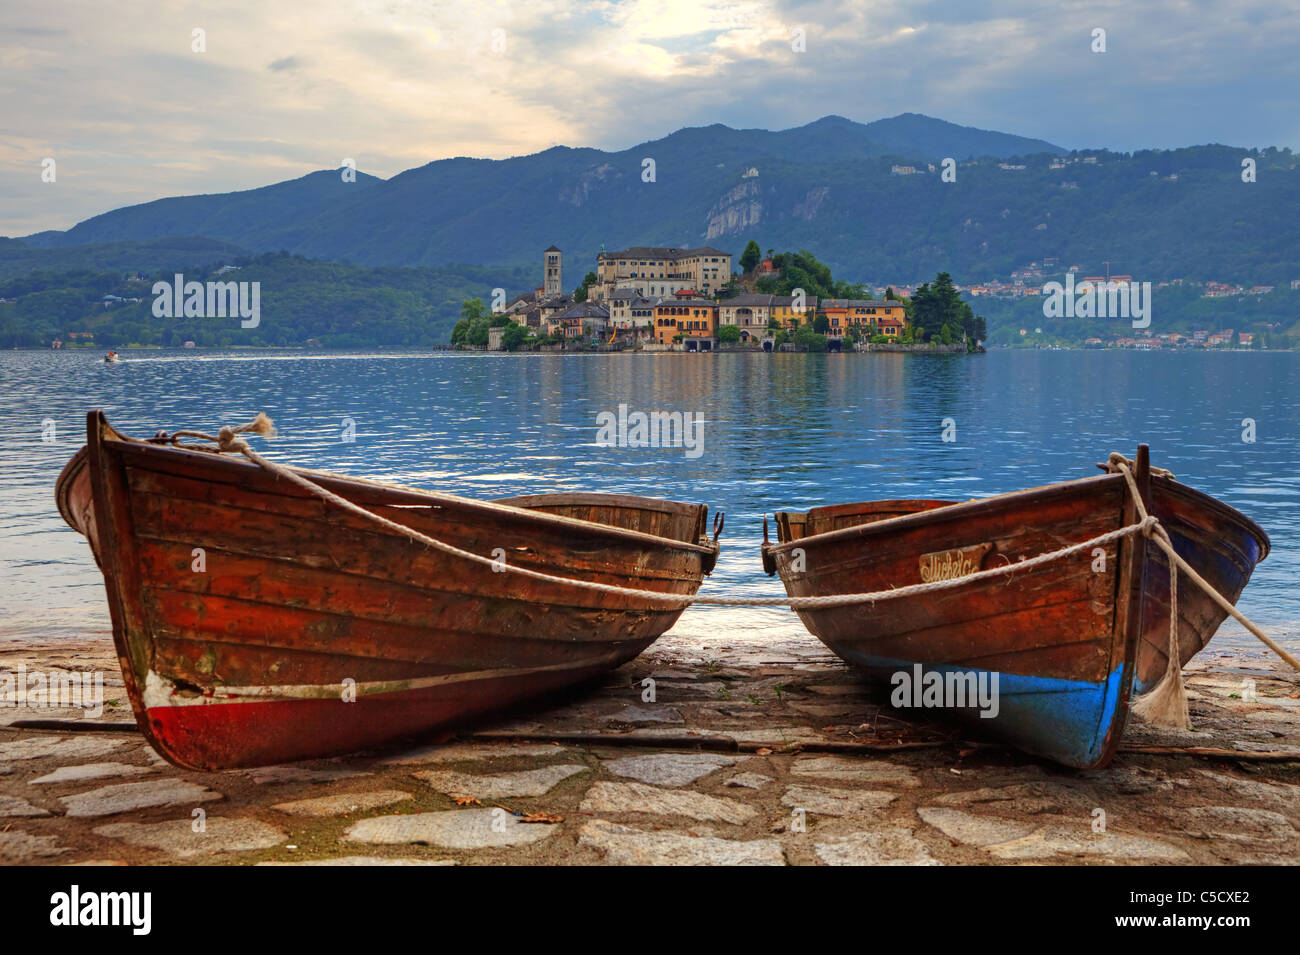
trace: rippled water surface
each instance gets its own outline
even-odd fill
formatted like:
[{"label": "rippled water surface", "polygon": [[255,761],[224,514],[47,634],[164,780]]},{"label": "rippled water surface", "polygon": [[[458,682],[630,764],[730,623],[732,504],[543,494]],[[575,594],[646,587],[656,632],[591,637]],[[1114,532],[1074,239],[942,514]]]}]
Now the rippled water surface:
[{"label": "rippled water surface", "polygon": [[[53,501],[54,482],[63,464],[84,442],[85,411],[102,407],[118,430],[141,437],[182,428],[212,431],[265,409],[280,429],[268,452],[280,460],[485,498],[565,490],[632,493],[708,504],[727,513],[722,557],[705,590],[715,593],[780,595],[780,583],[763,575],[759,560],[762,515],[777,509],[890,497],[972,498],[1096,473],[1093,462],[1148,441],[1154,463],[1252,516],[1273,536],[1273,554],[1258,568],[1240,606],[1294,649],[1300,646],[1300,353],[995,352],[974,357],[881,355],[336,355],[140,352],[111,367],[89,353],[0,352],[0,565],[5,583],[0,625],[10,640],[108,627],[101,580],[84,539],[63,524]],[[751,642],[755,648],[817,645],[789,610],[691,608],[672,632],[675,642]],[[690,458],[682,450],[598,447],[596,416],[622,403],[634,410],[698,411],[705,418],[703,455]],[[1215,646],[1256,646],[1243,630],[1229,623],[1216,639]],[[956,442],[940,440],[945,417],[956,420]],[[341,441],[344,417],[355,420],[356,442]],[[1242,442],[1243,418],[1255,421],[1256,441]],[[41,441],[46,418],[58,428],[54,443]]]}]

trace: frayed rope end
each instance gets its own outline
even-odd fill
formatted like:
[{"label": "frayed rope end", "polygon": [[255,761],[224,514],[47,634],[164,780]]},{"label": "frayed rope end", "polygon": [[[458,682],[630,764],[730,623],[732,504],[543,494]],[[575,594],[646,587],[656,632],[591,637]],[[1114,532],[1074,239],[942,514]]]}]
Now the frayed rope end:
[{"label": "frayed rope end", "polygon": [[273,420],[263,412],[259,412],[255,419],[247,429],[247,432],[257,434],[268,438],[272,438],[276,436],[276,429]]},{"label": "frayed rope end", "polygon": [[1180,667],[1170,667],[1157,686],[1137,700],[1132,707],[1132,712],[1152,724],[1185,730],[1190,729],[1190,718],[1188,704]]}]

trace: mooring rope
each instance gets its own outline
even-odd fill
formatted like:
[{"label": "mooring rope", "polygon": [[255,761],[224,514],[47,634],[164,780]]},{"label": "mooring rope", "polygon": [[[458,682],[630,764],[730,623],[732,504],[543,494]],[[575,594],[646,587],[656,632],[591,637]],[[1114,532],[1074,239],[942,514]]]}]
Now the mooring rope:
[{"label": "mooring rope", "polygon": [[[1166,529],[1156,519],[1150,531],[1145,532],[1164,552],[1170,560],[1171,588],[1171,599],[1176,610],[1177,574],[1184,573],[1204,591],[1224,610],[1296,670],[1300,670],[1300,661],[1278,645],[1221,594],[1178,554]],[[1117,452],[1112,452],[1109,457],[1109,467],[1123,474],[1140,516],[1145,519],[1148,515],[1135,481],[1131,472],[1133,462]],[[1171,622],[1171,656],[1177,659],[1176,617]]]},{"label": "mooring rope", "polygon": [[[191,430],[177,431],[167,440],[181,448],[239,453],[270,473],[294,483],[331,504],[439,551],[501,571],[507,571],[541,581],[639,598],[682,609],[693,604],[725,606],[788,606],[794,609],[837,607],[937,592],[985,579],[1003,577],[1144,531],[1157,521],[1154,517],[1099,535],[1091,539],[1014,563],[947,580],[911,585],[875,592],[805,597],[733,597],[675,594],[575,579],[517,566],[459,548],[364,508],[319,485],[294,469],[268,460],[256,452],[238,435],[250,432],[266,435],[273,433],[270,418],[260,415],[255,421],[236,427],[223,427],[217,436]],[[176,441],[183,436],[200,438],[213,444],[206,448]]]},{"label": "mooring rope", "polygon": [[[1147,512],[1130,470],[1132,462],[1117,453],[1110,454],[1109,465],[1124,475],[1140,519],[1134,523],[1074,544],[1013,563],[960,577],[871,592],[803,597],[734,597],[673,594],[569,578],[514,565],[459,548],[373,512],[326,489],[294,469],[265,459],[238,435],[249,433],[273,436],[273,422],[262,412],[253,421],[236,427],[222,427],[216,436],[189,429],[156,438],[182,448],[241,454],[268,472],[284,479],[342,509],[444,553],[501,571],[515,573],[535,580],[640,599],[680,609],[696,604],[718,606],[787,606],[795,610],[840,607],[939,592],[988,579],[1001,578],[1139,533],[1155,541],[1170,557],[1174,596],[1171,620],[1171,658],[1177,662],[1176,574],[1174,563],[1224,608],[1291,665],[1300,671],[1300,662],[1281,649],[1177,555],[1160,521]],[[181,437],[194,437],[211,444],[211,448],[177,441]]]}]

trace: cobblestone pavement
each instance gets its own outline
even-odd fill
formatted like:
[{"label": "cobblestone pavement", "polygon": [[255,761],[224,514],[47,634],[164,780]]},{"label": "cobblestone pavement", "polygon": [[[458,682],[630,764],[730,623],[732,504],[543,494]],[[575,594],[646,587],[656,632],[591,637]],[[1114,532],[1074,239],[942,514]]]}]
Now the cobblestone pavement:
[{"label": "cobblestone pavement", "polygon": [[[1294,863],[1300,855],[1300,680],[1261,654],[1208,652],[1186,670],[1195,731],[1180,734],[1131,723],[1123,752],[1108,769],[1089,773],[1067,770],[973,738],[952,724],[909,722],[868,693],[849,669],[823,660],[751,663],[670,649],[652,650],[595,686],[519,711],[452,741],[298,764],[212,774],[182,771],[162,761],[133,729],[98,732],[14,728],[18,719],[85,719],[80,711],[0,708],[0,863],[71,864],[830,864],[1181,864]],[[106,711],[93,722],[119,726],[132,719],[107,639],[0,649],[0,668],[95,669],[105,673]],[[1196,747],[1240,753],[1213,757],[1131,751],[1136,747]]]}]

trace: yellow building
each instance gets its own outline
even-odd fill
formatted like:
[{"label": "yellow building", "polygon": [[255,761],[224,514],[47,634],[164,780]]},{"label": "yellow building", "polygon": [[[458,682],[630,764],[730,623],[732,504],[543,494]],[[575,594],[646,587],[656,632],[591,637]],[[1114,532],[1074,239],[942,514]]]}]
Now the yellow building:
[{"label": "yellow building", "polygon": [[774,296],[771,303],[770,317],[776,320],[782,328],[791,329],[803,326],[811,326],[818,308],[818,296],[805,296],[802,307],[796,307],[796,300],[794,296]]}]

